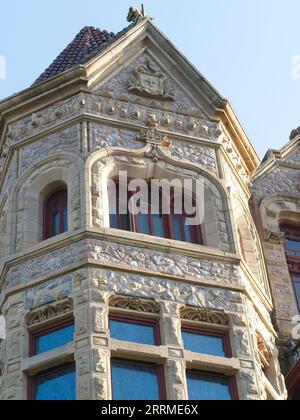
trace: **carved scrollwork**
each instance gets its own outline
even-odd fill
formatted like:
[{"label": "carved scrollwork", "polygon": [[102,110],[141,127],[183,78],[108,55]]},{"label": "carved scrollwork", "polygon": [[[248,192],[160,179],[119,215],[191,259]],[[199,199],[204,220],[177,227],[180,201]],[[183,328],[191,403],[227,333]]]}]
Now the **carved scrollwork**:
[{"label": "carved scrollwork", "polygon": [[35,310],[29,313],[26,317],[26,322],[29,327],[37,325],[41,323],[69,313],[73,313],[73,301],[70,299],[68,299],[63,301],[54,303]]},{"label": "carved scrollwork", "polygon": [[115,296],[110,299],[109,306],[112,307],[121,309],[130,310],[149,313],[155,314],[159,314],[160,312],[160,305],[153,301],[146,300],[134,297],[120,296]]},{"label": "carved scrollwork", "polygon": [[225,313],[221,311],[217,311],[204,308],[200,308],[186,307],[181,310],[180,315],[181,313],[181,319],[187,320],[207,323],[224,326],[229,326],[229,316]]}]

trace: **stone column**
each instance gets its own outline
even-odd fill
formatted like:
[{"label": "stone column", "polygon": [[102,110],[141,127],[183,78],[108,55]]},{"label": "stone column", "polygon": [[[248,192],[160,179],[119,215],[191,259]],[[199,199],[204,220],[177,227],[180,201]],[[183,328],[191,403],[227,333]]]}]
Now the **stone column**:
[{"label": "stone column", "polygon": [[168,360],[165,368],[166,388],[167,400],[188,400],[186,381],[186,364],[184,358],[184,348],[181,333],[181,322],[179,313],[180,309],[180,305],[173,302],[161,301],[162,312],[160,326],[162,341],[163,345],[167,346],[168,352]]},{"label": "stone column", "polygon": [[109,333],[108,322],[108,299],[109,293],[106,287],[106,281],[101,278],[101,271],[93,268],[87,268],[75,273],[74,278],[74,309],[76,329],[75,348],[75,355],[77,370],[77,398],[80,400],[111,400],[110,368],[109,363],[110,354],[108,344],[108,337]]}]

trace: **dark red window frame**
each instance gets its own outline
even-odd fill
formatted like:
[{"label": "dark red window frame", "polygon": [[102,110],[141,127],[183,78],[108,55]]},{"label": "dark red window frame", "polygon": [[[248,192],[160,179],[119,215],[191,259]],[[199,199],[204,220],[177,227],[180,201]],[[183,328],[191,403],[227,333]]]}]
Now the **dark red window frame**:
[{"label": "dark red window frame", "polygon": [[27,380],[27,399],[30,401],[35,401],[36,399],[37,386],[37,382],[39,378],[46,375],[50,372],[55,370],[56,369],[63,370],[67,370],[71,368],[72,366],[72,369],[76,369],[76,365],[74,361],[70,363],[66,363],[62,365],[58,366],[54,366],[54,367],[38,373],[37,375],[28,377]]},{"label": "dark red window frame", "polygon": [[69,317],[62,320],[60,321],[49,325],[34,329],[33,330],[29,332],[29,357],[33,357],[37,355],[37,341],[40,337],[45,335],[49,333],[51,333],[74,324],[74,319],[73,317]]},{"label": "dark red window frame", "polygon": [[198,372],[196,373],[201,374],[204,376],[208,378],[217,378],[224,377],[228,378],[229,391],[230,391],[233,402],[239,400],[239,396],[238,391],[237,384],[235,376],[229,376],[219,373],[218,373],[203,371],[199,369],[188,369],[186,372],[187,377],[189,373]]},{"label": "dark red window frame", "polygon": [[207,327],[187,326],[183,325],[181,329],[184,332],[192,333],[194,334],[203,335],[221,338],[223,340],[223,344],[225,356],[227,358],[232,358],[232,352],[230,340],[229,333],[228,331],[218,331],[215,329],[205,328]]},{"label": "dark red window frame", "polygon": [[[166,394],[166,389],[164,371],[164,366],[162,365],[157,365],[154,363],[148,362],[144,362],[139,360],[129,359],[112,358],[111,361],[113,364],[113,361],[117,361],[117,362],[125,365],[129,363],[134,363],[138,365],[145,366],[156,366],[157,368],[157,376],[160,401],[163,401],[167,399]],[[111,370],[111,374],[112,394],[112,399],[114,399],[113,392],[113,385],[112,368]]]},{"label": "dark red window frame", "polygon": [[[296,300],[299,312],[300,314],[300,302],[297,296],[295,285],[296,283],[300,283],[300,250],[294,250],[288,247],[287,243],[285,247],[286,249],[286,257],[293,286]],[[295,241],[300,243],[300,223],[297,223],[290,220],[280,220],[280,227],[281,231],[285,232],[287,240]],[[294,277],[299,278],[299,281],[295,280]]]},{"label": "dark red window frame", "polygon": [[[164,238],[175,240],[179,240],[175,238],[174,223],[174,215],[180,219],[180,226],[182,239],[180,240],[183,242],[187,242],[202,245],[204,244],[203,239],[202,230],[200,225],[190,225],[190,230],[191,242],[187,241],[185,230],[185,219],[191,216],[184,214],[179,215],[173,213],[169,214],[161,214],[160,216],[163,221]],[[127,215],[120,215],[118,211],[120,202],[119,197],[119,185],[117,181],[115,181],[116,185],[116,189],[117,197],[116,204],[117,210],[116,208],[117,228],[119,229],[126,230],[142,234],[139,221],[139,215],[135,215],[133,216],[128,213]],[[151,214],[151,205],[149,205],[148,218],[149,236],[155,236],[153,214]],[[171,199],[171,209],[175,210],[172,204],[174,201],[174,194],[172,194]],[[126,224],[129,229],[124,229],[123,224],[126,219]],[[128,193],[128,202],[130,198],[134,193]],[[162,198],[160,201],[160,206],[162,203]],[[162,212],[162,209],[159,210]],[[150,197],[149,202],[150,204]]]},{"label": "dark red window frame", "polygon": [[[68,191],[66,187],[61,187],[51,192],[45,200],[44,203],[44,225],[43,227],[44,231],[43,238],[44,240],[49,239],[59,234],[61,234],[67,231],[67,226],[65,226],[65,216],[64,218],[65,209],[68,209]],[[53,217],[55,213],[59,213],[59,232],[56,234],[53,233]],[[54,202],[58,200],[58,205],[54,207]]]},{"label": "dark red window frame", "polygon": [[160,331],[159,320],[155,319],[146,318],[140,317],[136,317],[128,315],[124,315],[115,313],[111,313],[109,316],[109,321],[111,320],[116,321],[133,324],[140,325],[150,326],[154,328],[154,332],[155,346],[159,346],[162,344],[161,341],[161,336]]}]

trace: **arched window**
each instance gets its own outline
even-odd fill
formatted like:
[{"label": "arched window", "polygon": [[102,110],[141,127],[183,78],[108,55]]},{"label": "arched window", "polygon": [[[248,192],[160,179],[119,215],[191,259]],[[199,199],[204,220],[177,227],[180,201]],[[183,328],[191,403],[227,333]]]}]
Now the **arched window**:
[{"label": "arched window", "polygon": [[67,188],[60,188],[51,193],[45,201],[44,204],[44,239],[48,239],[52,237],[56,236],[67,231],[68,229],[68,208],[67,204],[68,200],[67,195]]},{"label": "arched window", "polygon": [[[130,200],[134,193],[130,193],[126,194],[126,198],[121,197],[120,188],[120,184],[116,183],[116,198],[112,206],[112,191],[109,191],[110,201],[110,227],[112,228],[135,232],[158,237],[171,239],[196,244],[203,244],[203,238],[200,224],[189,224],[187,218],[193,218],[193,214],[187,215],[184,210],[184,202],[181,207],[183,211],[179,214],[175,203],[179,204],[177,198],[172,190],[170,197],[166,200],[170,200],[169,211],[167,214],[163,209],[163,201],[162,190],[159,191],[159,203],[153,203],[153,196],[151,193],[151,183],[148,183],[148,193],[144,200],[142,198],[139,203],[140,212],[136,215],[129,211],[130,205]],[[195,202],[193,201],[193,207],[195,207]],[[180,199],[185,200],[182,197]]]},{"label": "arched window", "polygon": [[291,279],[294,287],[298,308],[300,314],[300,224],[289,221],[282,221],[280,224],[280,228],[282,232],[284,232],[287,240],[285,245],[287,261],[288,263]]}]

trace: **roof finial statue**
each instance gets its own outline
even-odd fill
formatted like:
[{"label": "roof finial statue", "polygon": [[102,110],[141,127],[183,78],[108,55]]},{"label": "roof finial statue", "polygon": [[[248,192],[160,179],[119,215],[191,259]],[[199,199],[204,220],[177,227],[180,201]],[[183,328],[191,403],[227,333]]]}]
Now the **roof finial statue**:
[{"label": "roof finial statue", "polygon": [[130,22],[137,23],[140,18],[143,19],[147,17],[148,17],[145,13],[144,7],[143,3],[140,10],[138,7],[131,7],[129,10],[129,12],[127,18],[128,22]]}]

